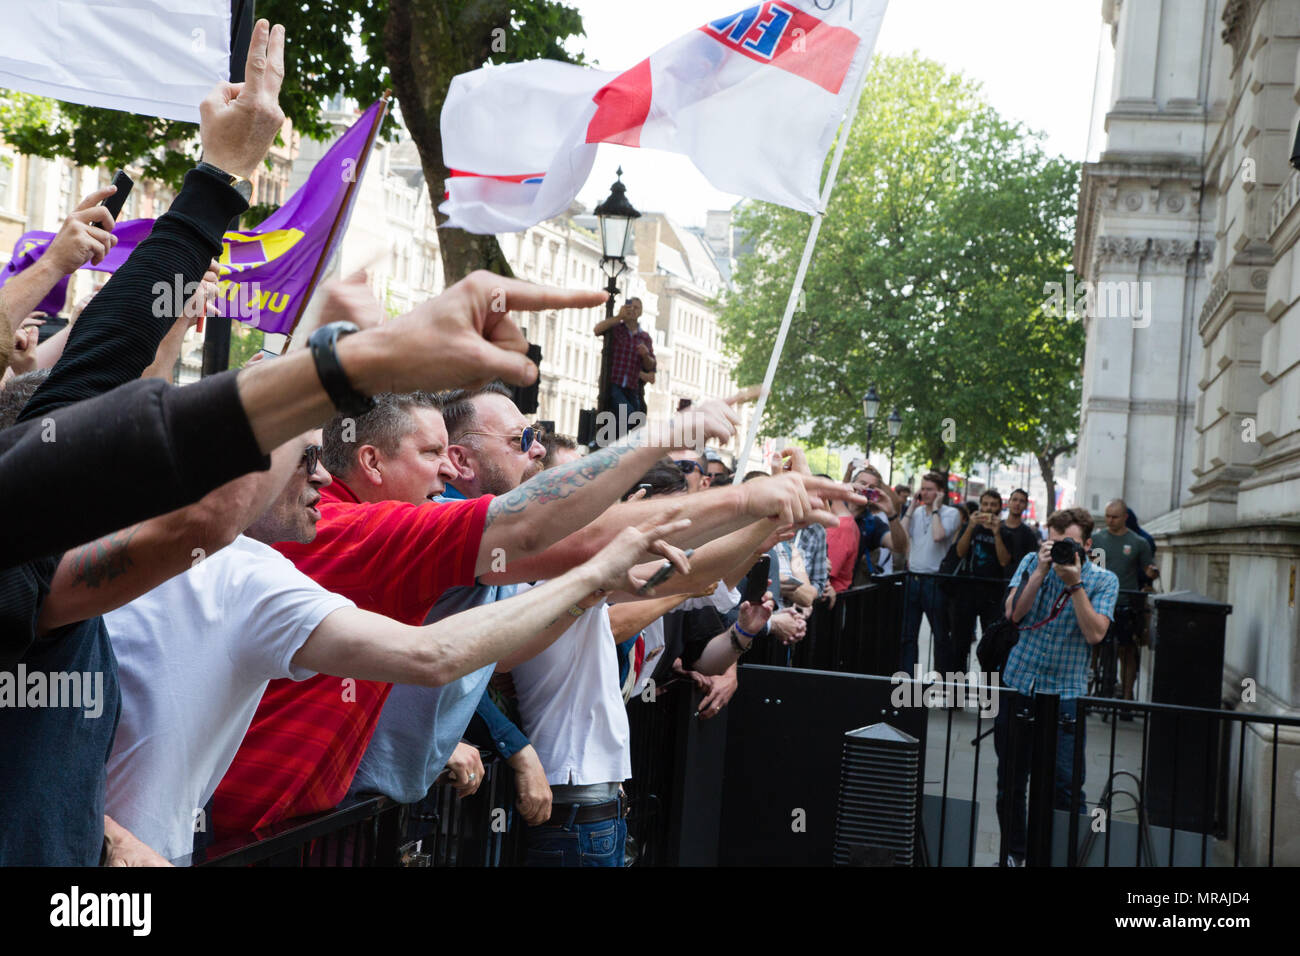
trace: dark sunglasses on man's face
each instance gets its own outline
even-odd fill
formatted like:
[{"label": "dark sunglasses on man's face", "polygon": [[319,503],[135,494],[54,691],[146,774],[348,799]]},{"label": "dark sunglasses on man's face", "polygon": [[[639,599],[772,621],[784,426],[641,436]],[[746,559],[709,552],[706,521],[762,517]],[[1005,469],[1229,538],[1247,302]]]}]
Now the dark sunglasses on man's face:
[{"label": "dark sunglasses on man's face", "polygon": [[302,464],[306,473],[309,478],[313,475],[317,469],[323,450],[322,446],[314,444],[308,446],[304,451],[302,460]]},{"label": "dark sunglasses on man's face", "polygon": [[702,471],[697,461],[686,459],[684,460],[675,460],[675,463],[685,476],[697,471]]}]

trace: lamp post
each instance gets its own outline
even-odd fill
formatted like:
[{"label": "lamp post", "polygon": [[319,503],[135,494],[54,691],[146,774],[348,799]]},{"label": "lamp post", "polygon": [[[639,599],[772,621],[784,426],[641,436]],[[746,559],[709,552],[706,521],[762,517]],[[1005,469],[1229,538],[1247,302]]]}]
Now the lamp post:
[{"label": "lamp post", "polygon": [[901,431],[902,418],[896,405],[891,412],[887,420],[887,426],[890,439],[889,483],[892,488],[893,482],[893,477],[894,457],[896,441]]},{"label": "lamp post", "polygon": [[[606,319],[614,315],[614,299],[618,291],[617,280],[628,268],[626,257],[632,236],[632,222],[641,215],[626,198],[626,187],[621,181],[622,172],[621,165],[617,170],[617,181],[612,185],[610,195],[595,208],[594,212],[599,222],[602,250],[601,269],[609,277],[605,291],[610,294],[606,304]],[[603,334],[597,413],[611,412],[613,404],[610,393],[611,349],[610,331]]]},{"label": "lamp post", "polygon": [[867,433],[866,454],[867,464],[869,459],[875,419],[880,405],[880,401],[873,383],[869,388],[862,400],[863,409],[867,422]]}]

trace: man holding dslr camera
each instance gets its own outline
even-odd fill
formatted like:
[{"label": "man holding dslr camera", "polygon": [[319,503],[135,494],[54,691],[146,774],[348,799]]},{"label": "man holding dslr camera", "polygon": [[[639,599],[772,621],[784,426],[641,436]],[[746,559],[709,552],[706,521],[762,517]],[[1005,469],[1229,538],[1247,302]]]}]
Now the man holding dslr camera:
[{"label": "man holding dslr camera", "polygon": [[[1010,582],[1005,608],[1008,618],[1021,626],[1020,636],[1003,669],[1003,682],[1010,692],[997,711],[994,739],[998,760],[997,781],[999,818],[1008,865],[1023,865],[1026,847],[1026,790],[1029,772],[1030,737],[1026,727],[1018,728],[1013,742],[1011,718],[1030,710],[1034,693],[1055,694],[1061,697],[1055,773],[1055,808],[1070,810],[1076,733],[1083,735],[1086,727],[1077,720],[1077,698],[1086,693],[1092,646],[1103,641],[1113,616],[1118,590],[1118,577],[1087,560],[1094,520],[1085,508],[1056,510],[1048,519],[1049,540],[1022,560]],[[1079,803],[1083,808],[1085,796],[1080,788]]]}]

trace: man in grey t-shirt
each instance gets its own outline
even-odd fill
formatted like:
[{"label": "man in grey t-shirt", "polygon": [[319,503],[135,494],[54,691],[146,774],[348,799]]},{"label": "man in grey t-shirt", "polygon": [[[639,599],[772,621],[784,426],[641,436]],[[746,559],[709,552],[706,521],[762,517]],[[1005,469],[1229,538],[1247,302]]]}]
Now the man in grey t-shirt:
[{"label": "man in grey t-shirt", "polygon": [[1139,626],[1142,601],[1136,594],[1122,592],[1136,592],[1147,586],[1158,574],[1149,542],[1126,527],[1127,507],[1123,500],[1116,498],[1108,504],[1105,511],[1106,528],[1095,532],[1092,539],[1093,548],[1104,552],[1104,567],[1117,575],[1121,590],[1112,627],[1120,666],[1121,695],[1124,700],[1132,700],[1137,674],[1137,650],[1135,636]]}]

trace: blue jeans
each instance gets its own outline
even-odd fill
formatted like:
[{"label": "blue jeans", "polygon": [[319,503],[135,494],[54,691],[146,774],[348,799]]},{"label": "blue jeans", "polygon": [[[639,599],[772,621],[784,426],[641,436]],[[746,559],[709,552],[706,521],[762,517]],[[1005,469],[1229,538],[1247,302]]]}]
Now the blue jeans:
[{"label": "blue jeans", "polygon": [[[1013,736],[1011,723],[1014,716],[1032,714],[1032,696],[1007,692],[1001,702],[995,719],[994,740],[997,757],[997,812],[1007,852],[1019,861],[1025,860],[1027,838],[1027,787],[1030,770],[1031,725],[1022,722]],[[1086,748],[1086,724],[1077,720],[1077,699],[1060,700],[1054,779],[1054,809],[1070,811],[1073,794],[1073,773],[1076,733],[1081,737],[1081,747]],[[1087,813],[1086,796],[1082,789],[1086,772],[1086,760],[1078,782],[1080,813]]]},{"label": "blue jeans", "polygon": [[923,611],[930,625],[935,656],[935,666],[941,670],[949,669],[940,665],[949,646],[948,619],[945,597],[939,587],[938,578],[912,576],[908,579],[901,635],[899,669],[911,676],[917,663],[918,655],[918,639],[921,617]]},{"label": "blue jeans", "polygon": [[525,865],[531,867],[623,867],[627,833],[626,821],[622,815],[622,801],[619,802],[619,818],[590,823],[573,823],[579,805],[570,805],[568,824],[561,826],[552,825],[527,828],[527,851]]},{"label": "blue jeans", "polygon": [[611,382],[609,387],[612,410],[617,417],[617,423],[618,437],[622,437],[625,432],[631,430],[636,423],[632,421],[632,414],[639,412],[644,415],[645,411],[640,400],[639,390],[635,385],[627,387]]}]

